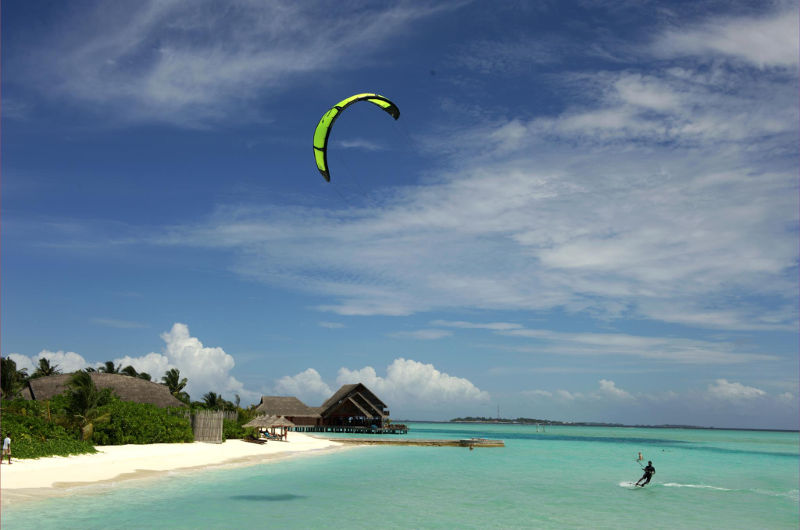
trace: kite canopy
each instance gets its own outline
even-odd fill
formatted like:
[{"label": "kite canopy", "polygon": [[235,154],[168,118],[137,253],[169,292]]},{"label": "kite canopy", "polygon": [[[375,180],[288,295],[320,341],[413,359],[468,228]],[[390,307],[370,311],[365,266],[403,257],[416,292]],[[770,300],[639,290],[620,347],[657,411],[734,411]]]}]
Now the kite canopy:
[{"label": "kite canopy", "polygon": [[344,109],[356,102],[363,101],[367,101],[376,105],[388,113],[396,120],[399,118],[400,112],[397,106],[385,97],[378,94],[370,93],[362,93],[347,98],[339,102],[324,114],[317,125],[314,135],[314,153],[317,166],[326,181],[330,182],[330,175],[327,163],[327,145],[332,125]]}]

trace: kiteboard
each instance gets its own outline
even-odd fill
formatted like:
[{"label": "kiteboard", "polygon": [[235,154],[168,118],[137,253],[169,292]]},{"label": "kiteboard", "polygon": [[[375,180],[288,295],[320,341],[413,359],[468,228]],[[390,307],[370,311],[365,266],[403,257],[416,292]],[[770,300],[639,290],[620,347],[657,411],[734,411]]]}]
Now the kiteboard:
[{"label": "kiteboard", "polygon": [[642,487],[644,486],[639,486],[634,482],[628,481],[624,481],[617,484],[621,487],[629,488],[630,489],[634,489],[638,487]]}]

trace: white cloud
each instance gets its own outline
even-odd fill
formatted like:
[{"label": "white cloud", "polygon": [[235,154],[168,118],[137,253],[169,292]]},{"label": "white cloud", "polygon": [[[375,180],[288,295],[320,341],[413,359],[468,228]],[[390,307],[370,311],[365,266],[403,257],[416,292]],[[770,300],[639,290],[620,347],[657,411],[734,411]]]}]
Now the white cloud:
[{"label": "white cloud", "polygon": [[555,392],[555,396],[560,399],[569,401],[578,400],[583,398],[583,394],[579,392],[570,392],[566,390],[560,389]]},{"label": "white cloud", "polygon": [[515,396],[514,415],[569,421],[606,421],[631,425],[638,424],[647,425],[666,424],[727,427],[797,429],[797,401],[791,392],[772,396],[754,388],[720,379],[706,389],[689,388],[678,392],[670,390],[664,391],[655,390],[632,394],[619,388],[612,381],[603,379],[597,389],[586,393],[564,390],[526,390]]},{"label": "white cloud", "polygon": [[[188,326],[176,322],[169,331],[161,334],[166,346],[163,353],[152,352],[141,356],[124,356],[113,359],[114,364],[123,368],[129,365],[134,367],[138,372],[147,372],[154,382],[161,382],[161,378],[168,369],[175,368],[180,369],[181,376],[188,379],[186,390],[194,400],[200,400],[203,394],[212,391],[223,395],[228,399],[232,399],[236,393],[245,400],[257,400],[261,397],[259,393],[245,389],[243,384],[230,374],[235,365],[234,358],[219,347],[207,347],[197,338],[190,335]],[[28,368],[28,373],[32,373],[40,358],[47,358],[51,365],[56,365],[64,373],[70,373],[90,366],[97,368],[103,363],[88,362],[80,355],[73,352],[43,350],[34,357],[10,353],[9,358],[13,359],[19,368]]]},{"label": "white cloud", "polygon": [[74,352],[42,350],[39,354],[31,357],[19,354],[13,353],[7,356],[16,363],[18,369],[27,369],[29,375],[33,373],[38,365],[40,359],[44,358],[48,360],[51,367],[56,367],[63,373],[69,373],[95,365],[85,360],[82,356]]},{"label": "white cloud", "polygon": [[[796,172],[790,168],[768,167],[751,157],[760,144],[767,153],[786,145],[798,125],[792,114],[796,106],[782,86],[771,99],[729,96],[729,86],[700,98],[684,94],[668,85],[661,90],[691,104],[665,116],[650,115],[653,107],[672,109],[669,95],[647,93],[634,102],[615,99],[590,112],[608,111],[631,119],[607,126],[600,132],[568,124],[581,113],[568,111],[564,119],[529,121],[523,142],[503,140],[504,157],[492,158],[502,147],[485,140],[504,125],[470,131],[474,138],[450,138],[469,152],[464,165],[429,184],[393,189],[378,208],[349,208],[345,210],[282,207],[256,208],[221,208],[202,225],[177,227],[157,239],[157,243],[231,249],[235,254],[235,272],[270,284],[298,286],[334,300],[318,308],[343,315],[401,315],[454,308],[588,311],[611,317],[623,314],[700,326],[736,329],[789,329],[797,316],[787,297],[796,282],[791,272],[796,262]],[[622,150],[601,144],[580,151],[540,141],[548,131],[569,142],[611,139],[627,146]],[[657,85],[660,79],[614,75],[603,81],[608,85]]]},{"label": "white cloud", "polygon": [[617,333],[563,333],[542,329],[514,328],[495,332],[507,336],[512,336],[531,340],[528,345],[510,348],[516,351],[529,352],[539,354],[597,356],[629,356],[666,362],[686,364],[733,364],[760,361],[778,361],[780,357],[773,355],[748,352],[747,346],[727,341],[714,341],[673,337],[641,336]]},{"label": "white cloud", "polygon": [[[120,366],[124,368],[130,365],[138,372],[144,372],[150,375],[152,381],[160,382],[165,372],[174,367],[167,356],[157,353],[149,353],[140,357],[125,356],[114,359],[115,366]],[[186,374],[181,369],[181,376],[185,378]],[[199,395],[194,396],[199,401]]]},{"label": "white cloud", "polygon": [[106,318],[91,318],[90,322],[101,326],[121,329],[125,329],[146,328],[146,325],[138,322]]},{"label": "white cloud", "polygon": [[464,329],[483,329],[501,331],[517,329],[522,328],[522,325],[514,323],[499,322],[483,323],[478,323],[463,321],[456,321],[436,320],[431,322],[431,325],[442,327],[450,327]]},{"label": "white cloud", "polygon": [[[798,314],[790,293],[796,292],[797,188],[796,140],[798,127],[796,82],[785,75],[714,64],[702,67],[677,55],[658,62],[650,54],[619,69],[553,75],[551,82],[569,92],[562,112],[464,121],[461,112],[420,141],[440,164],[418,184],[389,189],[370,207],[297,206],[220,207],[202,223],[177,226],[146,240],[150,244],[226,249],[233,255],[230,267],[242,276],[286,288],[303,289],[328,300],[317,309],[344,315],[401,315],[440,310],[563,310],[610,318],[622,316],[725,329],[794,329]],[[274,21],[248,21],[243,35],[253,34],[260,23],[283,38],[281,19],[303,26],[314,13],[293,5]],[[399,28],[420,14],[399,8],[379,12]],[[153,8],[145,28],[161,28],[174,12]],[[374,27],[352,35],[352,42],[360,42]]]},{"label": "white cloud", "polygon": [[481,390],[468,380],[441,372],[431,364],[426,364],[409,359],[397,358],[387,368],[385,377],[378,376],[374,368],[368,366],[358,370],[340,368],[336,381],[340,385],[360,382],[364,384],[384,400],[391,405],[394,413],[406,414],[414,410],[423,410],[429,412],[437,407],[449,409],[456,405],[467,405],[489,401],[489,394]]},{"label": "white cloud", "polygon": [[631,394],[624,390],[617,387],[613,381],[604,379],[601,379],[599,382],[601,394],[615,398],[626,399],[632,399],[633,397]]},{"label": "white cloud", "polygon": [[422,330],[396,332],[389,334],[390,337],[397,338],[404,338],[422,340],[436,340],[452,336],[452,332],[448,330],[434,329],[420,329]]},{"label": "white cloud", "polygon": [[551,398],[553,397],[553,393],[549,391],[537,389],[538,390],[527,390],[522,392],[522,395],[532,397],[542,397]]},{"label": "white cloud", "polygon": [[347,149],[358,149],[370,151],[377,151],[384,150],[387,148],[372,141],[364,139],[352,139],[350,140],[343,140],[335,142],[335,145]]},{"label": "white cloud", "polygon": [[658,38],[652,47],[655,54],[668,57],[686,55],[699,56],[721,56],[746,62],[762,68],[769,67],[795,67],[798,63],[798,51],[800,44],[798,37],[798,12],[794,3],[791,8],[760,17],[716,17],[694,27],[671,30]]},{"label": "white cloud", "polygon": [[[231,1],[224,5],[208,0],[194,2],[150,1],[104,5],[91,12],[83,11],[60,27],[51,27],[40,39],[40,52],[25,56],[25,60],[37,62],[37,77],[27,80],[32,87],[47,85],[48,90],[68,99],[115,110],[119,118],[131,120],[164,121],[187,126],[199,126],[235,116],[235,121],[259,118],[252,102],[269,94],[285,90],[292,80],[314,73],[336,71],[384,49],[382,45],[420,19],[452,7],[403,4],[362,9],[340,6],[336,16],[311,4],[300,3]],[[53,48],[59,50],[57,59],[52,53]],[[19,64],[20,73],[28,71]]]},{"label": "white cloud", "polygon": [[729,382],[725,379],[717,379],[715,383],[708,385],[708,394],[713,397],[723,400],[748,400],[765,396],[766,392],[757,388],[746,386],[737,382]]},{"label": "white cloud", "polygon": [[333,394],[333,390],[323,381],[320,375],[316,370],[310,368],[293,376],[285,376],[280,378],[276,383],[273,390],[277,395],[294,396],[310,406],[317,406],[321,404]]},{"label": "white cloud", "polygon": [[185,391],[189,393],[193,400],[201,400],[203,393],[214,392],[222,395],[227,399],[232,399],[237,394],[244,400],[257,400],[261,397],[259,393],[245,389],[243,384],[230,374],[236,364],[232,355],[228,355],[221,347],[206,347],[198,338],[191,336],[187,324],[175,323],[170,330],[160,335],[165,344],[163,353],[152,352],[141,356],[127,356],[115,358],[112,362],[123,367],[131,365],[139,372],[145,372],[151,375],[153,381],[159,382],[166,371],[176,367],[188,381]]},{"label": "white cloud", "polygon": [[242,398],[253,399],[260,397],[257,393],[245,389],[242,383],[229,374],[235,365],[234,358],[219,347],[205,347],[200,340],[190,335],[187,325],[179,323],[175,323],[170,331],[161,334],[161,338],[166,342],[164,355],[170,363],[180,370],[182,377],[187,377],[188,381],[186,391],[190,393],[194,399],[198,399],[206,392],[213,391],[224,395],[230,398],[235,394],[239,394]]},{"label": "white cloud", "polygon": [[341,323],[337,322],[324,321],[320,321],[319,326],[324,328],[331,329],[341,329],[345,327],[345,325]]}]

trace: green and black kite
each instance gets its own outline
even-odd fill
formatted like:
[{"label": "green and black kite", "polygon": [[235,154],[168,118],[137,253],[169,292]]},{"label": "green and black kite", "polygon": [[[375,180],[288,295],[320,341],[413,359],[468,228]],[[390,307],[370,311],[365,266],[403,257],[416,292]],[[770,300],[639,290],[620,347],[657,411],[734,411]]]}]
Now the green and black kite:
[{"label": "green and black kite", "polygon": [[339,116],[343,110],[354,103],[361,101],[366,101],[378,106],[389,114],[396,120],[399,118],[400,112],[397,106],[387,98],[378,94],[370,93],[362,93],[347,98],[339,102],[324,114],[317,125],[314,135],[314,140],[313,144],[316,163],[320,172],[327,181],[330,182],[330,175],[327,163],[327,145],[332,125]]}]

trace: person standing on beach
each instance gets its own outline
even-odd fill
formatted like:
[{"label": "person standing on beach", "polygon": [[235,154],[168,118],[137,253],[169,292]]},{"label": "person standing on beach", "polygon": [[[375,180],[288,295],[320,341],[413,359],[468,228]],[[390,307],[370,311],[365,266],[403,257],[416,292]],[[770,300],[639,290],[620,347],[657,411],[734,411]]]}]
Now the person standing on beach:
[{"label": "person standing on beach", "polygon": [[[635,485],[643,487],[650,482],[651,478],[655,473],[655,469],[653,465],[652,466],[652,461],[648,461],[648,465],[644,468],[644,474]],[[643,484],[639,484],[644,480],[645,481]]]},{"label": "person standing on beach", "polygon": [[7,432],[3,442],[2,450],[2,454],[0,457],[0,463],[2,463],[2,457],[7,456],[9,466],[11,463],[11,441],[10,436]]}]

